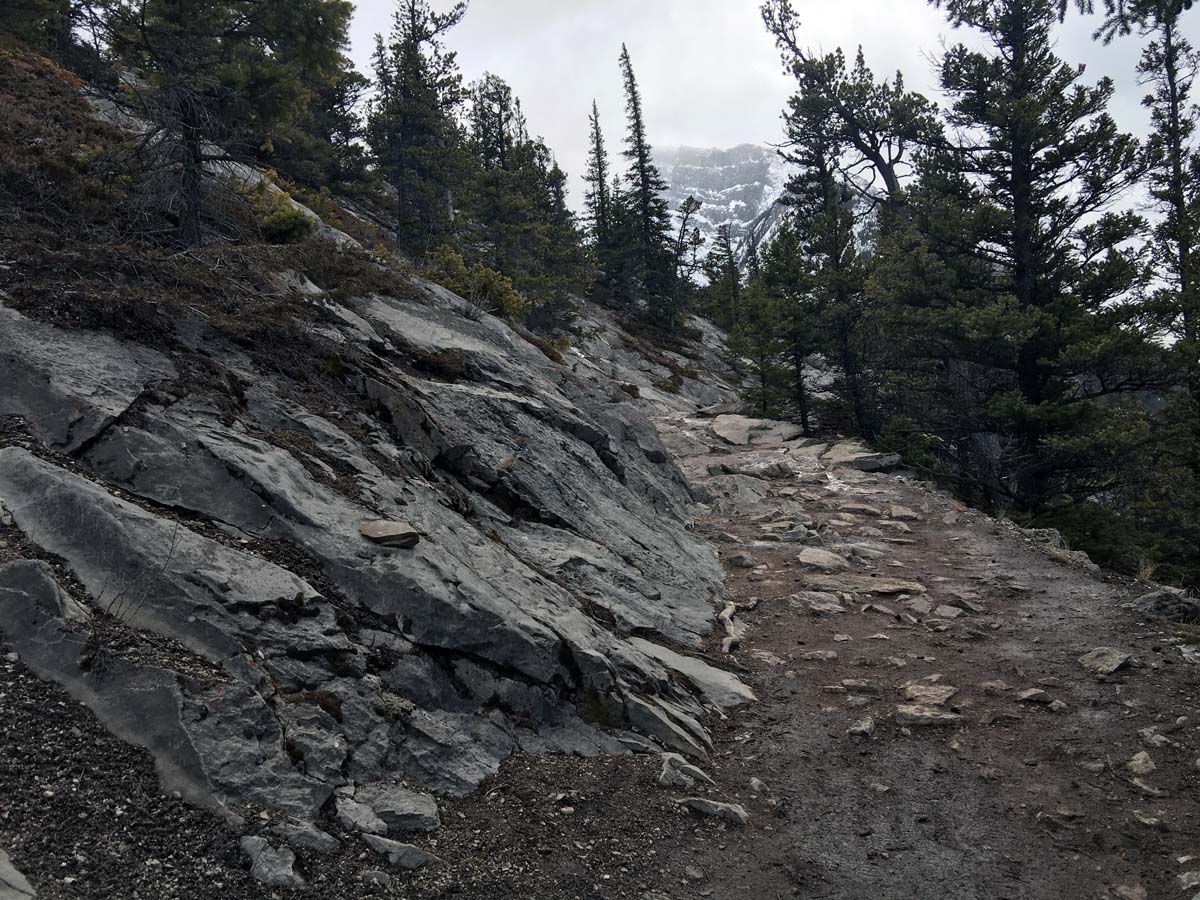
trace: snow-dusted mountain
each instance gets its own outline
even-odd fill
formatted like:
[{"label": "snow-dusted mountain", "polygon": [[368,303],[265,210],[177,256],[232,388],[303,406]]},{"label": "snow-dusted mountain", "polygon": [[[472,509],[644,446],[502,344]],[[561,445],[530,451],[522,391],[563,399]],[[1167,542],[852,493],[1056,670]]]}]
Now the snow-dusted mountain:
[{"label": "snow-dusted mountain", "polygon": [[703,204],[695,220],[711,248],[719,226],[729,223],[739,256],[744,256],[750,246],[759,244],[772,233],[779,220],[778,200],[782,197],[787,176],[787,165],[773,148],[752,144],[743,144],[729,149],[680,147],[655,149],[656,162],[670,188],[668,195],[672,211],[676,211],[690,194]]}]

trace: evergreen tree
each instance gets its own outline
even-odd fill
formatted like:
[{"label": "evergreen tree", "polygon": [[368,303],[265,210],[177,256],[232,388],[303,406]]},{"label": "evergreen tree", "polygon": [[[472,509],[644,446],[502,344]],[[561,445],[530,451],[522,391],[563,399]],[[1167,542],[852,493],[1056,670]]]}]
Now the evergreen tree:
[{"label": "evergreen tree", "polygon": [[138,73],[122,83],[122,99],[131,100],[153,129],[141,142],[149,202],[176,217],[178,238],[187,245],[200,242],[207,195],[205,173],[224,159],[250,158],[258,148],[269,142],[273,129],[299,117],[306,101],[305,78],[319,78],[338,69],[352,7],[346,0],[108,0],[88,6],[89,25],[103,40],[119,65]]},{"label": "evergreen tree", "polygon": [[[822,126],[839,145],[840,155],[834,160],[846,182],[876,201],[895,207],[901,203],[904,179],[911,171],[914,153],[921,144],[932,139],[931,130],[936,130],[933,106],[920,94],[908,91],[899,72],[892,81],[876,81],[860,48],[851,69],[841,49],[818,57],[802,48],[798,35],[800,24],[791,0],[766,0],[761,9],[762,17],[782,53],[785,69],[797,80],[797,91],[784,114],[792,121],[805,121],[808,117],[794,106],[820,98],[828,118]],[[803,138],[790,123],[787,132],[791,142]]]},{"label": "evergreen tree", "polygon": [[72,44],[72,31],[79,18],[79,8],[72,0],[8,0],[0,6],[0,35],[9,35],[36,50],[59,56]]},{"label": "evergreen tree", "polygon": [[453,187],[461,177],[458,167],[461,140],[455,117],[464,97],[455,54],[444,48],[444,35],[462,21],[466,13],[466,2],[455,3],[445,14],[433,11],[427,0],[397,0],[392,30],[387,39],[377,34],[373,61],[376,94],[369,110],[367,135],[377,165],[396,192],[396,232],[401,248],[415,254],[425,253],[434,242],[447,236],[454,221]]},{"label": "evergreen tree", "polygon": [[708,283],[707,295],[708,299],[706,312],[714,322],[727,331],[733,330],[739,319],[742,278],[731,236],[730,225],[723,224],[718,227],[714,244],[705,261],[703,271]]},{"label": "evergreen tree", "polygon": [[520,102],[504,80],[488,73],[471,87],[470,132],[467,145],[471,153],[470,173],[460,190],[465,221],[458,228],[465,255],[510,278],[534,309],[536,322],[545,328],[562,330],[570,317],[569,293],[578,289],[582,274],[582,238],[566,199],[566,176],[541,138],[530,137]]},{"label": "evergreen tree", "polygon": [[611,175],[609,158],[600,122],[597,104],[594,99],[589,119],[589,151],[587,167],[584,177],[587,188],[585,196],[586,220],[593,246],[598,249],[608,246],[612,228],[612,196],[609,182]]},{"label": "evergreen tree", "polygon": [[991,53],[955,45],[941,63],[941,85],[951,100],[947,121],[969,142],[954,153],[954,168],[990,200],[990,218],[984,221],[970,254],[989,262],[994,277],[984,288],[985,310],[1003,338],[992,358],[1000,375],[989,402],[996,432],[1014,435],[1002,462],[1000,485],[1022,506],[1035,509],[1058,493],[1081,499],[1069,472],[1089,453],[1117,453],[1095,442],[1117,438],[1110,427],[1117,405],[1101,399],[1141,386],[1129,356],[1139,352],[1139,336],[1127,327],[1126,311],[1114,304],[1135,287],[1138,271],[1124,248],[1141,226],[1136,216],[1109,211],[1141,175],[1136,140],[1119,132],[1106,110],[1114,89],[1107,79],[1093,86],[1081,84],[1082,69],[1066,64],[1054,54],[1053,31],[1058,15],[1052,0],[938,0],[954,25],[974,28],[991,46]]},{"label": "evergreen tree", "polygon": [[633,230],[624,235],[641,289],[648,317],[659,326],[667,330],[675,329],[679,313],[674,304],[675,261],[671,249],[671,217],[665,195],[667,186],[653,160],[651,147],[647,138],[640,91],[627,48],[622,44],[620,63],[625,86],[627,131],[624,155],[628,165],[626,179],[629,192],[623,196],[628,207],[626,217]]},{"label": "evergreen tree", "polygon": [[303,111],[297,119],[276,130],[270,145],[262,147],[262,160],[289,178],[313,188],[328,188],[345,193],[354,193],[365,188],[370,180],[367,153],[364,145],[365,127],[361,112],[371,83],[354,68],[351,60],[343,55],[334,69],[315,80],[311,71],[304,80],[307,99]]},{"label": "evergreen tree", "polygon": [[1200,112],[1192,102],[1191,93],[1200,57],[1180,30],[1183,4],[1176,0],[1144,4],[1133,13],[1139,17],[1138,31],[1148,39],[1137,70],[1143,82],[1152,88],[1142,103],[1151,113],[1152,131],[1146,147],[1149,188],[1160,215],[1151,240],[1156,273],[1164,284],[1151,297],[1151,310],[1157,323],[1173,338],[1178,355],[1185,361],[1188,389],[1194,403],[1200,404],[1200,151],[1195,138]]},{"label": "evergreen tree", "polygon": [[758,415],[768,418],[775,413],[780,399],[780,364],[787,347],[781,337],[781,312],[777,299],[768,292],[760,280],[752,280],[743,291],[742,298],[745,313],[728,337],[725,347],[730,363],[743,380],[743,394],[751,403]]}]

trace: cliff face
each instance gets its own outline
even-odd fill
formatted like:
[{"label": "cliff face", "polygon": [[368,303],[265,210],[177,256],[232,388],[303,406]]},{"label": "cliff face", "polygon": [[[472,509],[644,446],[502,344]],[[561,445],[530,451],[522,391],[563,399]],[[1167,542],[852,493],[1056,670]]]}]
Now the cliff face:
[{"label": "cliff face", "polygon": [[783,195],[787,176],[786,166],[775,149],[753,144],[743,144],[729,149],[677,147],[656,150],[656,160],[670,188],[668,195],[672,211],[676,211],[690,194],[703,204],[696,216],[696,224],[711,246],[721,225],[729,225],[735,248],[744,256],[752,245],[761,244],[772,232],[778,220],[779,209],[778,202]]},{"label": "cliff face", "polygon": [[[689,490],[646,415],[726,399],[703,342],[684,355],[654,350],[623,332],[605,311],[585,309],[577,344],[563,353],[539,348],[495,317],[473,318],[459,298],[418,278],[406,298],[375,294],[341,297],[289,276],[288,300],[302,324],[283,318],[248,342],[205,310],[160,312],[151,333],[63,328],[43,309],[0,305],[0,631],[25,664],[88,704],[113,732],[154,752],[163,783],[206,805],[266,807],[309,819],[339,790],[404,779],[437,793],[468,794],[515,750],[621,754],[645,739],[701,756],[709,739],[699,721],[707,710],[750,694],[729,676],[673,673],[657,645],[695,646],[712,627],[722,574],[711,548],[689,532]],[[300,333],[287,366],[278,355]]]}]

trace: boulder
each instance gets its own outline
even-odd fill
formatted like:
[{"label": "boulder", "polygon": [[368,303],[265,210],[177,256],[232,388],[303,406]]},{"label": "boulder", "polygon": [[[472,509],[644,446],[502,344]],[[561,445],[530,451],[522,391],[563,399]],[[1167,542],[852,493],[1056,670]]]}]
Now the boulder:
[{"label": "boulder", "polygon": [[814,547],[808,547],[803,549],[797,557],[799,564],[805,567],[828,573],[843,571],[850,568],[849,562],[843,557],[830,551]]},{"label": "boulder", "polygon": [[1135,611],[1147,618],[1163,620],[1181,624],[1200,624],[1200,599],[1188,596],[1184,593],[1166,589],[1162,589],[1145,594],[1137,598],[1132,605]]}]

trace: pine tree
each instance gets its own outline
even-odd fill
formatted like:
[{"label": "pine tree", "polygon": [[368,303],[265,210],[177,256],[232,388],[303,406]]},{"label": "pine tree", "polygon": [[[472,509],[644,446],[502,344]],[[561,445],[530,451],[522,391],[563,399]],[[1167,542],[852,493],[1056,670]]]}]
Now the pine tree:
[{"label": "pine tree", "polygon": [[970,255],[987,264],[991,277],[975,298],[976,310],[963,307],[932,315],[964,335],[986,323],[997,339],[989,355],[996,372],[988,404],[994,431],[1014,436],[999,463],[998,486],[1025,508],[1038,509],[1055,494],[1084,499],[1098,487],[1085,477],[1096,454],[1118,454],[1113,423],[1121,406],[1112,397],[1142,386],[1136,360],[1145,347],[1120,301],[1135,287],[1139,273],[1124,247],[1140,228],[1138,217],[1109,209],[1141,176],[1137,142],[1118,130],[1106,110],[1114,89],[1106,79],[1093,86],[1081,84],[1082,69],[1065,64],[1054,54],[1053,31],[1058,15],[1053,0],[936,0],[954,25],[976,29],[991,46],[991,53],[955,45],[941,61],[941,85],[951,100],[947,120],[968,143],[953,152],[952,170],[976,189],[988,216],[981,215]]},{"label": "pine tree", "polygon": [[305,78],[319,78],[338,70],[352,7],[346,0],[108,0],[87,6],[88,24],[103,40],[119,66],[132,69],[138,77],[124,80],[120,99],[131,102],[153,128],[142,140],[144,177],[152,204],[166,208],[177,220],[177,238],[190,245],[201,241],[207,195],[205,173],[225,159],[249,159],[258,148],[269,142],[273,129],[301,116],[306,99]]},{"label": "pine tree", "polygon": [[453,187],[462,175],[457,171],[461,141],[455,117],[464,97],[455,54],[444,48],[444,35],[462,21],[466,13],[466,2],[455,3],[446,13],[434,13],[427,0],[398,0],[389,38],[377,35],[373,63],[376,93],[368,113],[368,139],[378,167],[396,191],[396,232],[401,247],[411,253],[422,254],[450,231],[454,221]]},{"label": "pine tree", "polygon": [[464,255],[511,279],[516,290],[524,295],[535,314],[534,323],[547,330],[562,330],[570,318],[569,292],[578,289],[582,271],[582,238],[566,199],[566,176],[541,138],[531,138],[520,102],[506,81],[488,73],[471,86],[470,131],[467,142],[471,159],[460,193],[464,217],[457,230]]},{"label": "pine tree", "polygon": [[[842,153],[835,161],[847,182],[873,199],[893,208],[901,204],[905,176],[910,175],[915,150],[930,138],[929,131],[936,127],[933,106],[920,94],[908,91],[899,72],[892,81],[877,81],[860,48],[852,67],[848,68],[842,49],[817,57],[802,48],[798,35],[800,22],[791,0],[766,0],[761,7],[762,17],[782,53],[785,68],[797,81],[797,90],[784,117],[797,116],[795,105],[821,98],[827,118],[822,127],[839,143]],[[789,124],[788,135],[791,142],[803,137]]]},{"label": "pine tree", "polygon": [[593,246],[600,249],[608,244],[612,225],[612,196],[609,182],[611,175],[609,158],[601,126],[597,104],[594,99],[589,119],[589,151],[587,167],[584,177],[587,188],[585,199],[586,218]]},{"label": "pine tree", "polygon": [[787,347],[781,336],[781,311],[778,301],[759,280],[752,280],[743,291],[744,314],[727,338],[726,350],[730,363],[743,379],[743,394],[751,403],[758,415],[769,418],[776,412],[781,393],[780,388],[781,360]]},{"label": "pine tree", "polygon": [[704,274],[708,282],[708,295],[707,314],[726,331],[732,330],[739,320],[742,277],[733,245],[729,224],[723,224],[718,227],[714,244],[705,261]]},{"label": "pine tree", "polygon": [[627,238],[649,318],[660,327],[670,331],[676,327],[678,315],[673,303],[675,270],[675,263],[671,249],[671,217],[665,195],[667,186],[653,160],[651,147],[647,138],[640,91],[627,48],[622,44],[620,63],[625,86],[627,131],[624,155],[628,165],[627,176],[628,192],[625,197],[633,230]]},{"label": "pine tree", "polygon": [[79,12],[70,0],[8,0],[0,6],[0,35],[9,35],[36,50],[60,55],[72,42],[72,30],[79,17]]}]

